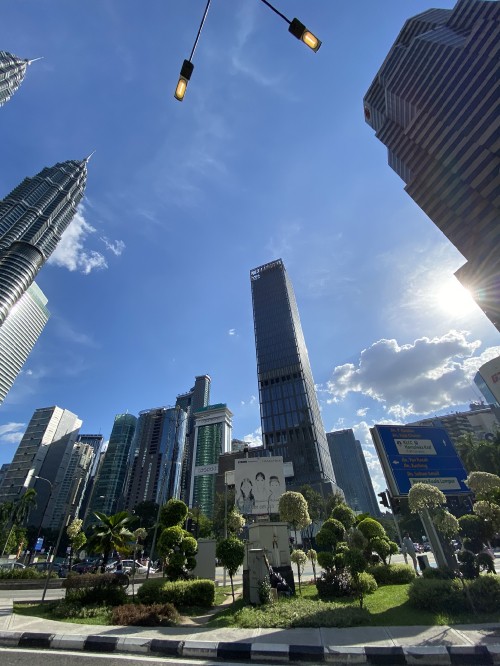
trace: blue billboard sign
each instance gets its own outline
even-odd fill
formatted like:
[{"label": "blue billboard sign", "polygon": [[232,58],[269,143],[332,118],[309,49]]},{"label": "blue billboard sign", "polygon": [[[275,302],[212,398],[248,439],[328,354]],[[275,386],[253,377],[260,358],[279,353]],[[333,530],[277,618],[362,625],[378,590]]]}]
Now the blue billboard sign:
[{"label": "blue billboard sign", "polygon": [[376,425],[371,432],[392,496],[406,496],[413,485],[418,482],[428,483],[437,487],[446,495],[470,494],[470,490],[465,484],[467,473],[446,430],[434,427],[420,426]]},{"label": "blue billboard sign", "polygon": [[38,537],[35,545],[34,548],[35,551],[41,551],[43,547],[44,539],[43,537]]}]

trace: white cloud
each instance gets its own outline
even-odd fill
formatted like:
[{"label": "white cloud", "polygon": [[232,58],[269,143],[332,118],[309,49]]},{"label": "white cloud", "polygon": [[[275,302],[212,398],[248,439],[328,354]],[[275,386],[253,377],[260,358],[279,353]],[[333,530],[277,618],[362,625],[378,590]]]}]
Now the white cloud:
[{"label": "white cloud", "polygon": [[236,329],[232,328],[230,330],[229,328],[228,335],[231,336],[235,336],[236,334]]},{"label": "white cloud", "polygon": [[84,210],[80,204],[73,219],[63,234],[53,253],[49,258],[48,263],[67,268],[70,271],[78,271],[86,275],[95,269],[102,269],[107,268],[107,262],[102,254],[92,250],[88,251],[84,249],[84,242],[88,236],[96,231],[85,219],[83,214]]},{"label": "white cloud", "polygon": [[350,363],[335,367],[328,389],[331,396],[329,402],[340,402],[350,393],[359,393],[383,404],[387,414],[402,421],[411,414],[426,414],[468,402],[471,397],[471,381],[479,366],[500,353],[500,347],[490,347],[480,354],[476,354],[482,342],[478,340],[469,340],[469,333],[462,331],[450,331],[446,334],[432,339],[426,337],[420,338],[409,344],[400,345],[395,339],[383,339],[375,342],[361,352],[358,364]]},{"label": "white cloud", "polygon": [[111,241],[106,237],[103,236],[99,239],[105,244],[106,248],[116,256],[120,256],[125,248],[125,243],[120,240]]},{"label": "white cloud", "polygon": [[362,417],[366,416],[367,412],[368,412],[369,408],[367,408],[357,409],[356,414],[357,416]]},{"label": "white cloud", "polygon": [[12,422],[4,425],[0,425],[0,443],[11,444],[20,442],[24,433],[27,424],[21,423]]},{"label": "white cloud", "polygon": [[262,446],[262,430],[259,426],[254,432],[244,436],[243,441],[248,443],[250,447],[257,446]]}]

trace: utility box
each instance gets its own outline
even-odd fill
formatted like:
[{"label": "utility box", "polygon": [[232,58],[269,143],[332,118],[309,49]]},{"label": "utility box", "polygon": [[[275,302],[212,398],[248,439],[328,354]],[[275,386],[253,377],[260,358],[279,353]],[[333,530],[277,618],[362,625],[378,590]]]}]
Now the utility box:
[{"label": "utility box", "polygon": [[216,540],[210,539],[198,539],[198,551],[196,555],[196,566],[191,573],[198,578],[213,580],[215,581],[216,577]]},{"label": "utility box", "polygon": [[251,604],[260,604],[259,589],[260,584],[268,574],[268,567],[263,549],[249,549],[247,554],[248,560],[248,570],[249,590],[248,599]]}]

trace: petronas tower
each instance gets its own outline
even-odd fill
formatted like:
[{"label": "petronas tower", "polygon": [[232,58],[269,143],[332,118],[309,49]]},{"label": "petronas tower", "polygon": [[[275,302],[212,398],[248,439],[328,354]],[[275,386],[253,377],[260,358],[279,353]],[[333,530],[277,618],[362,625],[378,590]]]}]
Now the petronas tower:
[{"label": "petronas tower", "polygon": [[62,235],[74,216],[78,204],[82,199],[86,183],[88,158],[79,161],[72,160],[47,167],[35,176],[27,178],[4,199],[0,201],[0,327],[10,311],[32,283],[37,273],[54,250]]},{"label": "petronas tower", "polygon": [[7,102],[16,91],[23,80],[26,72],[27,67],[32,61],[20,58],[14,55],[4,51],[0,51],[0,106]]}]

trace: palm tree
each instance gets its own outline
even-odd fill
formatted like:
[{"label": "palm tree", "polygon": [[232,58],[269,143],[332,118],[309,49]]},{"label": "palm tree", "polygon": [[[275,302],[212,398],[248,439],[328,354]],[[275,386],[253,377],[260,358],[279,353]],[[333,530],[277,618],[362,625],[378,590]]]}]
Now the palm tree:
[{"label": "palm tree", "polygon": [[37,494],[35,489],[29,488],[16,502],[3,504],[0,510],[7,521],[7,527],[10,523],[10,528],[2,551],[2,555],[5,553],[12,531],[15,525],[19,527],[27,520],[32,509],[36,507],[36,498]]},{"label": "palm tree", "polygon": [[106,565],[112,552],[115,550],[121,553],[125,553],[130,552],[135,539],[134,534],[130,531],[129,525],[137,519],[126,511],[119,512],[110,516],[97,511],[93,514],[98,518],[99,522],[93,526],[93,531],[88,542],[88,547],[90,551],[99,552],[103,554],[103,561],[101,565],[101,573],[105,572]]}]

